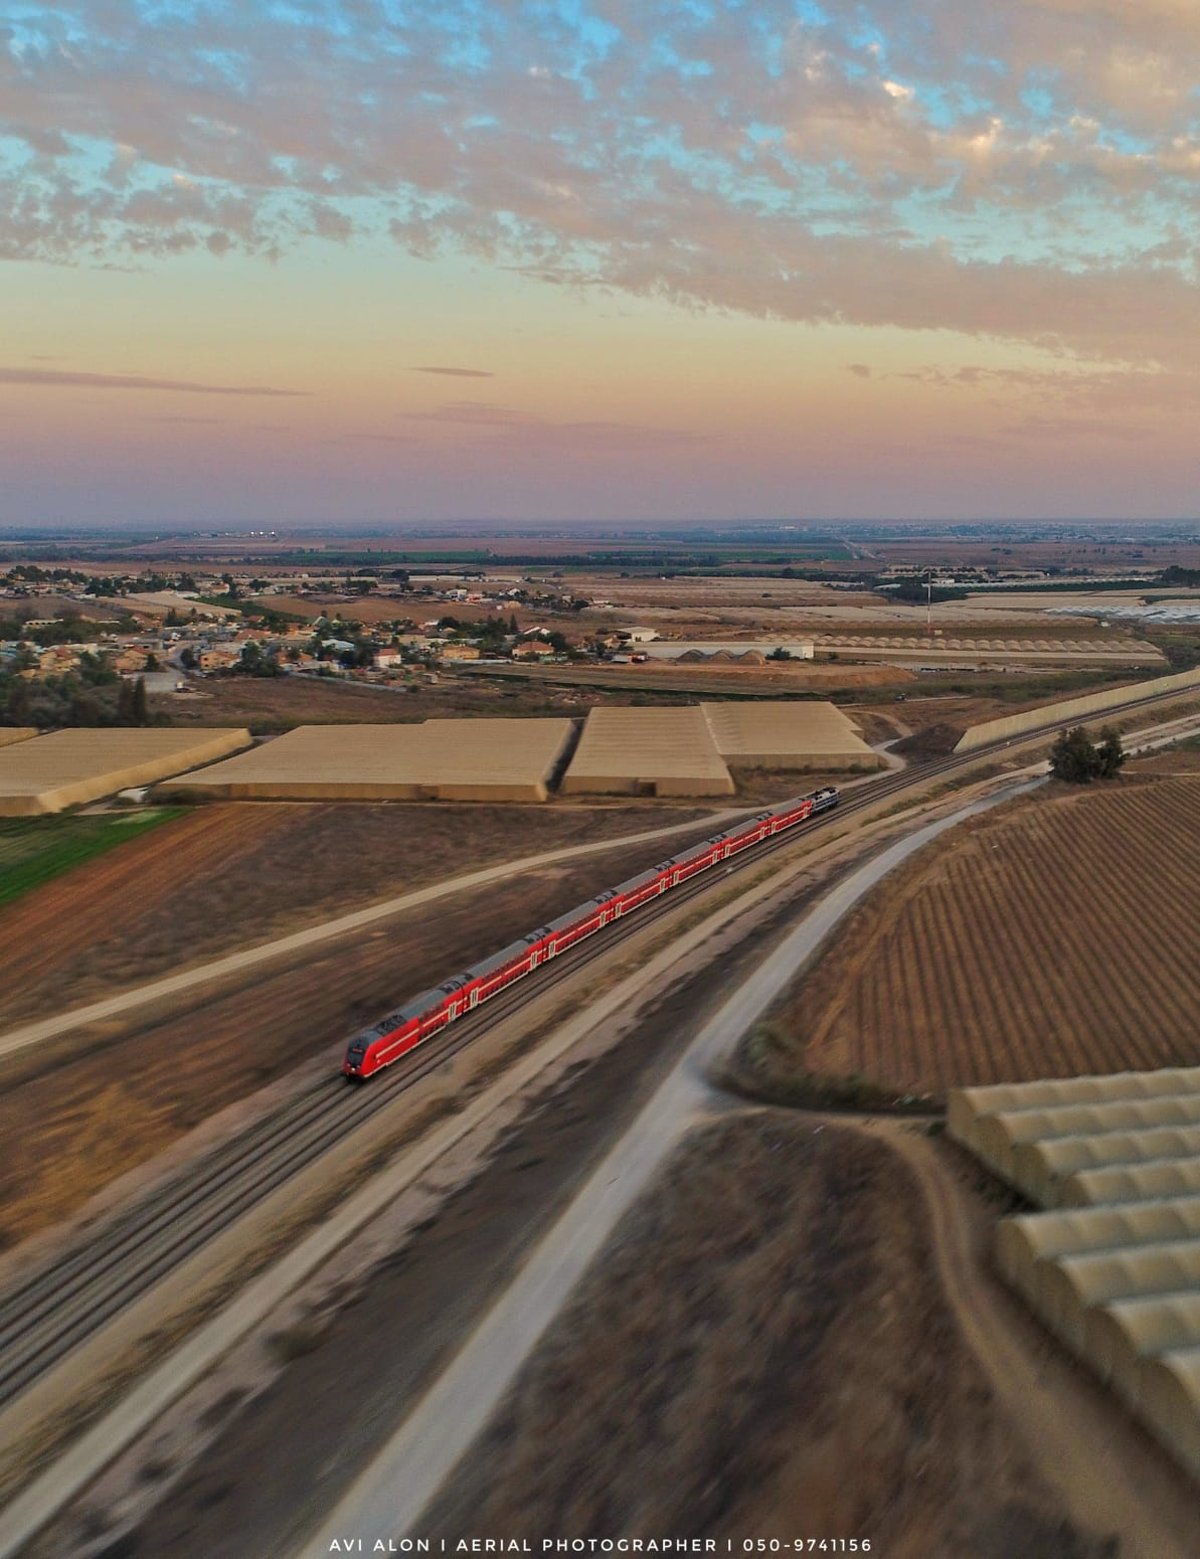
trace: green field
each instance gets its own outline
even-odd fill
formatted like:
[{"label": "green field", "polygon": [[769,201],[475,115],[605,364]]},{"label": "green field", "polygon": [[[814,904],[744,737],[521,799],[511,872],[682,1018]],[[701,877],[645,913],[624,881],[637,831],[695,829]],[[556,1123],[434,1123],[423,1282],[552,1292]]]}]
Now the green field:
[{"label": "green field", "polygon": [[0,905],[5,904],[40,885],[182,813],[182,808],[173,807],[91,815],[72,815],[38,818],[0,821]]}]

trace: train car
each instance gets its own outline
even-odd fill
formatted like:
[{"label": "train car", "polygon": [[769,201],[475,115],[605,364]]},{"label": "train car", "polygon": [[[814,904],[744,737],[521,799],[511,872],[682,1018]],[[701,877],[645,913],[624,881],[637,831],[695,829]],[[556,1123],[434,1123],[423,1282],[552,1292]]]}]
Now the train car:
[{"label": "train car", "polygon": [[341,1070],[349,1080],[361,1080],[386,1067],[544,963],[700,873],[838,804],[839,792],[832,786],[770,809],[598,895],[431,990],[424,992],[351,1039]]}]

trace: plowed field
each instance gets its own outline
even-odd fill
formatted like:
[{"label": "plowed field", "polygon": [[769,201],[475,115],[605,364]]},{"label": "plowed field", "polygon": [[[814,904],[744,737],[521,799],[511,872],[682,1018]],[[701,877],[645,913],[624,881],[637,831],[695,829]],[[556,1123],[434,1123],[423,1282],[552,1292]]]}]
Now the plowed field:
[{"label": "plowed field", "polygon": [[1050,792],[1015,809],[981,819],[919,857],[864,904],[780,1015],[760,1059],[777,1079],[799,1070],[866,1076],[896,1088],[939,1093],[949,1086],[1196,1063],[1200,1056],[1200,994],[1195,977],[1200,899],[1200,778],[1125,779],[1111,787],[1075,793]]},{"label": "plowed field", "polygon": [[0,1026],[86,1002],[456,874],[511,858],[705,817],[703,809],[664,810],[652,806],[548,810],[498,806],[405,808],[365,803],[265,805],[230,803],[198,808],[59,878],[0,912]]}]

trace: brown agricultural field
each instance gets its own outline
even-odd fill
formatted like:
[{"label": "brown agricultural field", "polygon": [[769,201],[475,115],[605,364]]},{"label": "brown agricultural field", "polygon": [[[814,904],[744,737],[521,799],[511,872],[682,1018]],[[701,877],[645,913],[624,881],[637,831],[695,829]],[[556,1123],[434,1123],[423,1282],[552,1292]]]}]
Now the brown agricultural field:
[{"label": "brown agricultural field", "polygon": [[[535,809],[525,806],[399,806],[353,803],[219,803],[197,808],[62,876],[0,911],[0,1026],[81,1004],[456,875],[510,859],[696,819],[699,832],[709,811],[702,807],[663,808],[661,804]],[[651,861],[661,858],[664,845],[650,843]]]},{"label": "brown agricultural field", "polygon": [[628,704],[633,700],[631,692],[591,688],[555,687],[522,680],[504,681],[494,677],[440,676],[436,683],[419,681],[405,687],[312,677],[255,678],[238,676],[208,678],[199,685],[201,692],[186,698],[170,694],[149,698],[152,712],[164,715],[173,727],[228,725],[248,727],[254,734],[268,734],[304,724],[338,723],[411,722],[447,716],[538,717],[580,713],[598,703]]},{"label": "brown agricultural field", "polygon": [[1127,774],[1166,776],[1200,775],[1200,743],[1193,742],[1173,748],[1169,748],[1131,760],[1127,770]]},{"label": "brown agricultural field", "polygon": [[529,609],[517,603],[498,609],[491,604],[469,603],[438,599],[411,593],[354,595],[332,592],[322,592],[308,596],[275,595],[256,598],[254,603],[266,609],[314,622],[319,617],[337,618],[370,626],[408,619],[420,623],[451,616],[461,622],[476,622],[498,617],[506,623],[514,615],[523,628],[531,619]]},{"label": "brown agricultural field", "polygon": [[920,537],[899,537],[871,542],[876,563],[927,567],[933,564],[994,566],[1004,568],[1080,568],[1105,573],[1122,571],[1148,571],[1176,564],[1195,568],[1200,561],[1200,546],[1187,538],[1167,541],[1137,540],[1092,541],[1081,539],[1011,540],[989,537],[968,540],[953,536],[933,534]]},{"label": "brown agricultural field", "polygon": [[749,1041],[742,1058],[765,1086],[785,1092],[807,1074],[863,1077],[896,1090],[940,1094],[946,1087],[1197,1063],[1200,1058],[1200,996],[1195,983],[1196,907],[1200,900],[1200,777],[1141,779],[1128,776],[1102,790],[1050,793],[970,823],[920,856],[868,898],[769,1026]]}]

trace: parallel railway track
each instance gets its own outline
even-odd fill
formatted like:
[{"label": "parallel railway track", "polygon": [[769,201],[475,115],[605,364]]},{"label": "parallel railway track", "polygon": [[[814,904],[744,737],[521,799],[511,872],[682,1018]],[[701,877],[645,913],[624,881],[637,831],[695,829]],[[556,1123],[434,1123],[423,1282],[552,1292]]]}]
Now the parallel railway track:
[{"label": "parallel railway track", "polygon": [[[836,820],[1004,751],[1004,742],[887,777],[844,799],[836,812],[822,814],[683,884],[625,920],[613,922],[602,935],[584,941],[436,1037],[428,1052],[418,1050],[362,1088],[348,1087],[339,1074],[314,1085],[131,1206],[0,1295],[0,1407],[17,1398],[85,1340],[276,1190],[488,1029],[671,910]],[[1134,701],[1109,714],[1125,714],[1179,697],[1175,694]],[[1021,737],[1022,742],[1075,723],[1063,720]]]}]

